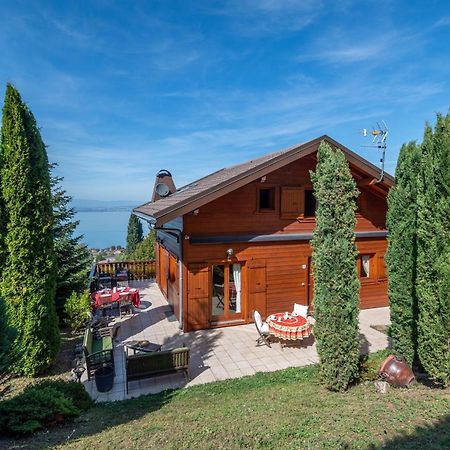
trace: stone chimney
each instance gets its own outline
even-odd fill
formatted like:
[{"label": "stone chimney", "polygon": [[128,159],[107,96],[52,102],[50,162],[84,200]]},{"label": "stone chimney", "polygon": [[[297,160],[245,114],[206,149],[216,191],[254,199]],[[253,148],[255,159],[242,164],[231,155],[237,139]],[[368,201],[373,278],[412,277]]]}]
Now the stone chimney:
[{"label": "stone chimney", "polygon": [[154,187],[151,201],[154,202],[162,198],[166,197],[170,195],[176,191],[175,185],[173,181],[171,173],[167,170],[163,169],[156,174],[156,177]]}]

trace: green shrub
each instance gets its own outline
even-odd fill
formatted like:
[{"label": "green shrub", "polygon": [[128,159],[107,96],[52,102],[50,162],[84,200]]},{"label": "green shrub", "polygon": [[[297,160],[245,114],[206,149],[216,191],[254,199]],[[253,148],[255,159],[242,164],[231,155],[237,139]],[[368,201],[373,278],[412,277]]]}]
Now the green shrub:
[{"label": "green shrub", "polygon": [[91,407],[94,403],[82,384],[72,381],[68,382],[61,380],[46,380],[34,385],[32,385],[24,390],[26,391],[37,388],[41,389],[44,388],[51,388],[56,390],[72,401],[73,405],[78,409],[82,411],[85,411]]},{"label": "green shrub", "polygon": [[360,361],[360,374],[359,381],[375,381],[378,377],[378,373],[382,363],[391,353],[389,350],[383,350],[367,355],[362,355]]},{"label": "green shrub", "polygon": [[91,303],[89,293],[90,292],[86,291],[80,295],[75,292],[73,292],[67,300],[64,307],[65,318],[64,320],[67,325],[74,331],[80,330],[84,327],[86,322],[89,318],[89,314],[91,310]]},{"label": "green shrub", "polygon": [[7,400],[0,402],[0,434],[26,434],[31,433],[46,426],[50,426],[58,423],[62,423],[66,418],[76,416],[81,412],[73,403],[73,402],[57,389],[50,387],[36,385],[29,388],[21,394]]}]

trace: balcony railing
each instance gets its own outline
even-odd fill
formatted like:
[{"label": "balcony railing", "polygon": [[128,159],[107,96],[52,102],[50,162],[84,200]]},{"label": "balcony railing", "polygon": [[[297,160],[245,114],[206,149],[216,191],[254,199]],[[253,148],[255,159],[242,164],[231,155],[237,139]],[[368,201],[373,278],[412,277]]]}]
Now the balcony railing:
[{"label": "balcony railing", "polygon": [[112,262],[100,262],[93,265],[89,275],[89,286],[91,291],[96,289],[96,281],[100,273],[101,274],[109,274],[114,279],[120,270],[127,270],[128,274],[128,281],[135,281],[150,280],[156,278],[156,264],[155,260],[124,260],[126,261]]}]

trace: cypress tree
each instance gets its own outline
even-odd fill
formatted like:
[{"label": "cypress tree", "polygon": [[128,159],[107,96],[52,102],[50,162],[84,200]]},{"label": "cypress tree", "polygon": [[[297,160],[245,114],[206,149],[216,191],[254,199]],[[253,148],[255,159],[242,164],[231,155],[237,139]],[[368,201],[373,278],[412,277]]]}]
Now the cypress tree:
[{"label": "cypress tree", "polygon": [[60,339],[54,301],[56,273],[56,267],[53,243],[53,221],[50,182],[46,150],[32,113],[22,101],[19,93],[12,85],[7,84],[3,112],[1,138],[1,189],[7,216],[7,229],[5,239],[6,256],[0,286],[0,293],[5,299],[9,323],[17,334],[12,347],[21,356],[15,364],[15,371],[25,375],[34,375],[49,367],[58,352]]},{"label": "cypress tree", "polygon": [[417,247],[417,179],[420,162],[420,148],[414,141],[402,146],[400,152],[396,170],[396,185],[389,191],[388,200],[387,227],[389,232],[386,258],[388,278],[388,292],[390,307],[391,325],[389,329],[389,333],[392,339],[394,353],[404,358],[411,365],[416,358],[417,346],[417,329],[416,324],[417,316],[416,275]]},{"label": "cypress tree", "polygon": [[[75,234],[79,221],[74,219],[75,213],[74,209],[70,205],[72,199],[62,187],[63,177],[57,176],[51,172],[51,181],[54,223],[53,229],[54,235],[54,244],[57,267],[56,294],[55,299],[56,309],[60,317],[63,312],[64,303],[74,290],[78,295],[86,289],[87,283],[87,272],[92,261],[92,258],[86,245],[82,241],[84,236]],[[52,163],[49,169],[54,170],[57,165]]]},{"label": "cypress tree", "polygon": [[426,126],[422,148],[422,159],[418,179],[418,193],[417,197],[418,207],[417,232],[418,246],[417,272],[418,320],[417,324],[418,354],[421,363],[431,379],[445,386],[450,385],[450,353],[449,349],[450,329],[450,114],[445,117],[438,115],[434,133],[430,126]]},{"label": "cypress tree", "polygon": [[140,243],[136,246],[135,250],[131,256],[132,259],[139,260],[147,260],[155,258],[155,234],[156,234],[154,230],[150,230],[150,231]]},{"label": "cypress tree", "polygon": [[142,224],[137,216],[131,213],[128,224],[127,237],[127,244],[126,248],[128,257],[131,257],[135,250],[137,246],[143,239],[143,229]]},{"label": "cypress tree", "polygon": [[315,328],[315,335],[320,362],[320,367],[322,380],[330,390],[339,391],[345,390],[358,375],[359,365],[359,342],[358,319],[359,285],[356,266],[356,258],[357,254],[355,242],[356,210],[357,188],[344,155],[339,149],[333,150],[327,143],[322,142],[318,150],[316,172],[311,172],[314,194],[317,202],[316,225],[311,243],[313,248],[314,302],[316,323]]},{"label": "cypress tree", "polygon": [[5,241],[7,222],[7,212],[5,206],[2,192],[1,188],[2,184],[2,177],[1,168],[3,167],[1,146],[0,149],[0,274],[1,274],[5,260],[6,255],[5,246]]}]

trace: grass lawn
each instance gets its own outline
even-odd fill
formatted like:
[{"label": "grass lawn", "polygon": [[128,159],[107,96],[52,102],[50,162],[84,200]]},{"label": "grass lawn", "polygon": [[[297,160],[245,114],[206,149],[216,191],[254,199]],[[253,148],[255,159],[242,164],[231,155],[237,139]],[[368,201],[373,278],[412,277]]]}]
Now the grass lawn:
[{"label": "grass lawn", "polygon": [[313,449],[361,448],[424,449],[450,448],[450,390],[432,389],[419,384],[409,389],[392,389],[385,395],[377,394],[372,382],[364,382],[343,394],[329,392],[321,386],[317,379],[317,367],[311,366],[270,373],[259,373],[254,376],[203,385],[176,391],[171,391],[122,402],[99,404],[72,423],[20,440],[0,440],[0,448],[39,449],[43,448],[106,449],[120,448],[125,449],[160,448],[181,449],[232,449],[236,448]]}]

